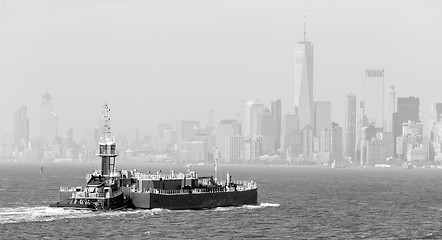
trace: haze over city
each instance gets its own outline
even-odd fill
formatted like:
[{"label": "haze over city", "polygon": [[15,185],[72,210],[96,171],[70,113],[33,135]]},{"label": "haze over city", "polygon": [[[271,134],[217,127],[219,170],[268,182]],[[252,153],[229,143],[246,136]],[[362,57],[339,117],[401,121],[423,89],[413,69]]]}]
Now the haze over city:
[{"label": "haze over city", "polygon": [[241,99],[258,99],[267,105],[272,97],[282,98],[283,113],[294,111],[294,47],[303,37],[303,16],[307,15],[307,39],[315,45],[314,76],[315,99],[332,102],[332,119],[343,125],[345,94],[352,92],[359,96],[365,68],[384,68],[386,85],[396,85],[396,96],[420,96],[422,117],[428,117],[430,104],[439,101],[441,49],[442,34],[439,30],[442,24],[441,5],[438,1],[361,1],[276,1],[226,1],[215,3],[200,1],[62,1],[12,1],[4,0],[0,6],[0,73],[2,102],[1,133],[9,133],[13,123],[13,112],[19,105],[26,104],[29,112],[31,136],[39,136],[40,106],[41,97],[47,88],[54,98],[54,106],[59,119],[59,129],[63,134],[70,127],[74,128],[76,139],[84,137],[87,126],[96,127],[97,113],[105,100],[112,105],[115,131],[132,134],[137,126],[144,134],[156,134],[157,123],[168,122],[173,123],[179,118],[200,120],[209,109],[214,109],[216,122],[224,118],[234,118],[240,110]]}]

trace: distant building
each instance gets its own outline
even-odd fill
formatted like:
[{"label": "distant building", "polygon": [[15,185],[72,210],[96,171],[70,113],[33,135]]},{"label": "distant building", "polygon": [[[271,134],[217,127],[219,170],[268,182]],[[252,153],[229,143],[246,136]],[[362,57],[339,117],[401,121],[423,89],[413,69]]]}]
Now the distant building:
[{"label": "distant building", "polygon": [[226,149],[225,160],[228,162],[232,162],[242,160],[246,159],[245,158],[245,153],[244,155],[245,148],[245,144],[246,138],[242,136],[237,135],[235,136],[228,136],[227,139],[227,144]]},{"label": "distant building", "polygon": [[442,161],[442,103],[434,103],[431,107],[430,117],[429,122],[428,129],[429,127],[429,160]]},{"label": "distant building", "polygon": [[6,134],[2,136],[1,157],[12,157],[13,151],[12,140],[10,134]]},{"label": "distant building", "polygon": [[364,93],[363,97],[365,104],[365,115],[367,116],[369,123],[373,123],[376,128],[384,128],[384,93],[385,89],[384,84],[384,70],[368,69],[365,72],[364,84],[363,85]]},{"label": "distant building", "polygon": [[248,137],[253,138],[258,135],[260,135],[260,130],[258,125],[261,118],[264,112],[265,114],[271,116],[270,110],[262,104],[260,103],[253,103],[253,104],[250,109],[250,112],[249,131]]},{"label": "distant building", "polygon": [[345,125],[344,127],[345,131],[344,156],[351,159],[352,162],[356,161],[355,160],[356,132],[357,130],[356,127],[356,96],[353,94],[349,94],[346,96],[345,107]]},{"label": "distant building", "polygon": [[161,139],[165,138],[164,137],[165,130],[171,130],[172,128],[170,123],[162,123],[158,125],[158,137]]},{"label": "distant building", "polygon": [[310,125],[306,125],[302,130],[302,143],[303,149],[302,154],[303,156],[305,161],[312,161],[313,159],[313,129]]},{"label": "distant building", "polygon": [[377,137],[367,142],[366,149],[366,165],[373,166],[377,164],[385,164],[386,162],[386,151],[385,144],[381,138],[382,137]]},{"label": "distant building", "polygon": [[[313,75],[314,53],[314,48],[311,42],[307,41],[306,38],[305,27],[304,29],[304,40],[299,42],[295,47],[295,106],[297,110],[296,112],[299,117],[299,125],[301,129],[308,125],[312,127],[314,123],[314,113],[313,90]],[[305,25],[305,18],[304,23]]]},{"label": "distant building", "polygon": [[396,104],[395,91],[394,86],[390,86],[388,97],[388,105],[386,111],[387,111],[386,116],[386,125],[384,131],[387,132],[393,132],[393,115],[396,111]]},{"label": "distant building", "polygon": [[277,152],[281,147],[281,128],[282,124],[281,105],[281,99],[277,98],[273,98],[271,102],[271,111],[274,123],[274,130],[275,142],[275,146],[274,148]]},{"label": "distant building", "polygon": [[420,121],[419,117],[419,113],[420,103],[419,98],[413,97],[401,97],[397,98],[397,113],[394,120],[394,133],[396,137],[402,135],[402,125],[403,123],[407,123],[409,121],[418,122]]},{"label": "distant building", "polygon": [[41,109],[41,138],[43,142],[44,145],[51,144],[58,135],[58,119],[57,115],[54,111],[53,99],[47,90],[47,92],[42,96]]},{"label": "distant building", "polygon": [[242,136],[249,137],[250,137],[250,118],[251,108],[255,101],[256,100],[246,99],[242,101],[241,116],[241,132]]},{"label": "distant building", "polygon": [[383,138],[382,138],[385,145],[385,154],[386,158],[394,157],[395,156],[394,149],[395,149],[394,144],[394,138],[393,133],[389,132],[384,132],[383,134]]},{"label": "distant building", "polygon": [[20,106],[18,110],[14,112],[14,140],[13,142],[15,147],[21,152],[26,148],[28,148],[29,142],[29,120],[27,116],[27,106]]},{"label": "distant building", "polygon": [[218,149],[219,159],[222,160],[228,160],[233,158],[229,158],[228,148],[230,143],[228,141],[229,137],[239,136],[241,133],[241,127],[237,120],[230,119],[226,119],[221,121],[216,131],[216,146]]},{"label": "distant building", "polygon": [[177,123],[177,131],[178,143],[185,141],[191,141],[196,133],[200,131],[199,130],[200,125],[199,121],[189,120],[179,120]]},{"label": "distant building", "polygon": [[[396,148],[396,152],[399,158],[409,161],[417,159],[409,159],[415,155],[410,155],[411,153],[419,155],[421,151],[420,150],[412,151],[410,150],[417,149],[423,149],[422,145],[423,141],[423,126],[421,122],[408,121],[407,123],[403,123],[402,135],[397,138]],[[421,159],[420,156],[416,158]]]},{"label": "distant building", "polygon": [[314,122],[314,136],[319,137],[322,130],[322,129],[327,128],[331,128],[331,102],[327,101],[318,101],[314,102],[315,107]]},{"label": "distant building", "polygon": [[374,140],[380,141],[378,140],[380,139],[375,139],[378,135],[378,134],[381,129],[379,128],[375,128],[374,124],[371,124],[367,126],[362,128],[361,129],[360,133],[361,133],[359,141],[360,143],[360,153],[359,151],[360,156],[359,157],[361,166],[362,165],[366,165],[367,163],[367,149],[368,143]]},{"label": "distant building", "polygon": [[206,160],[206,153],[204,143],[203,141],[184,141],[179,144],[179,148],[178,157],[180,161],[187,162],[205,162]]},{"label": "distant building", "polygon": [[319,140],[319,146],[320,152],[330,152],[331,150],[331,129],[326,128],[322,130],[321,133]]},{"label": "distant building", "polygon": [[275,128],[274,127],[274,121],[273,116],[269,113],[262,113],[258,115],[258,136],[262,138],[261,144],[262,144],[260,155],[271,154],[275,154],[277,149],[275,147],[275,142],[276,140],[274,132]]},{"label": "distant building", "polygon": [[[420,116],[419,112],[420,108],[420,102],[419,98],[413,97],[398,97],[397,100],[397,112],[393,114],[393,128],[394,140],[396,141],[398,137],[403,135],[402,128],[403,124],[409,121],[420,122]],[[399,146],[395,142],[395,147]],[[396,154],[399,151],[395,150]]]},{"label": "distant building", "polygon": [[342,147],[342,127],[340,127],[338,123],[333,122],[332,124],[331,133],[331,143],[330,160],[335,161],[333,160],[340,161],[342,160],[342,152],[343,154]]},{"label": "distant building", "polygon": [[365,105],[363,101],[361,101],[359,106],[356,110],[356,133],[355,156],[355,160],[352,160],[354,165],[355,164],[364,164],[362,163],[366,160],[363,160],[362,156],[365,156],[363,150],[363,146],[365,143],[364,128],[368,125],[368,120],[365,115],[364,109]]},{"label": "distant building", "polygon": [[301,139],[301,135],[299,129],[299,119],[297,115],[293,114],[287,114],[284,118],[283,144],[284,148],[284,154],[286,159],[293,157],[302,153],[301,147],[302,145]]}]

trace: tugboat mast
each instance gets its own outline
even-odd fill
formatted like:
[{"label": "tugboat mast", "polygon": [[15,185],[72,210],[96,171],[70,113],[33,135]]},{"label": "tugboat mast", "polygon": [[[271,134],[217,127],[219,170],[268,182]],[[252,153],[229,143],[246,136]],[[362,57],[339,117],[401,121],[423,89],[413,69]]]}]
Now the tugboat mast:
[{"label": "tugboat mast", "polygon": [[100,156],[102,160],[101,163],[101,175],[109,175],[115,172],[115,160],[117,156],[116,152],[116,148],[115,137],[111,136],[110,123],[111,118],[110,113],[110,109],[107,103],[103,104],[102,119],[103,123],[102,130],[102,135],[99,142],[99,152],[98,156]]},{"label": "tugboat mast", "polygon": [[215,183],[217,182],[217,178],[218,166],[218,151],[216,146],[215,153],[214,152],[215,156],[215,166],[214,164],[215,170],[215,174],[214,179]]}]

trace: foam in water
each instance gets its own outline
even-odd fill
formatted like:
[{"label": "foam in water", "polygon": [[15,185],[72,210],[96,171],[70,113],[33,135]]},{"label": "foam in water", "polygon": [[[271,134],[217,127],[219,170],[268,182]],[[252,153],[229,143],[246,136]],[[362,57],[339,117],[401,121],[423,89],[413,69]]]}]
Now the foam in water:
[{"label": "foam in water", "polygon": [[216,211],[226,211],[238,209],[259,209],[269,207],[278,207],[281,205],[277,203],[260,203],[256,205],[245,205],[238,207],[218,207],[213,210]]},{"label": "foam in water", "polygon": [[113,217],[122,215],[133,214],[155,215],[164,212],[171,212],[166,209],[154,209],[148,210],[142,209],[130,210],[114,211],[94,212],[86,210],[79,210],[59,208],[45,207],[28,207],[6,208],[0,208],[0,224],[12,223],[31,222],[36,222],[51,221],[63,219],[86,218],[93,217],[99,214],[104,217]]},{"label": "foam in water", "polygon": [[[127,210],[117,211],[93,212],[89,211],[68,209],[41,206],[39,207],[28,207],[6,208],[0,208],[0,224],[27,222],[33,222],[52,221],[62,219],[86,218],[95,216],[99,214],[105,217],[111,217],[129,214],[133,214],[137,215],[141,214],[146,215],[155,215],[163,213],[168,213],[173,212],[170,210],[158,208],[148,210],[144,209]],[[281,205],[277,203],[260,203],[257,205],[246,205],[238,207],[219,207],[214,209],[213,211],[229,211],[237,209],[257,209],[269,207],[278,207]]]},{"label": "foam in water", "polygon": [[250,209],[257,209],[269,207],[278,207],[281,205],[277,203],[260,203],[257,205],[244,205],[243,208]]},{"label": "foam in water", "polygon": [[91,214],[91,212],[68,210],[62,208],[40,207],[19,207],[15,208],[0,208],[0,224],[11,223],[27,222],[38,221],[52,221],[57,219],[86,217]]}]

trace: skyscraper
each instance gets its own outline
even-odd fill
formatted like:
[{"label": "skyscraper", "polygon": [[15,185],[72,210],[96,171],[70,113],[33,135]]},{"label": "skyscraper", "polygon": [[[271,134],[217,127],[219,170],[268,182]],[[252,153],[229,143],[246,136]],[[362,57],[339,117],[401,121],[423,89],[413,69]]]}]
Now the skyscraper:
[{"label": "skyscraper", "polygon": [[13,144],[21,150],[27,146],[29,142],[29,120],[27,116],[27,106],[23,105],[25,106],[20,106],[18,110],[14,112],[14,140]]},{"label": "skyscraper", "polygon": [[253,103],[251,107],[250,108],[249,117],[250,115],[249,126],[249,135],[247,135],[251,138],[254,138],[255,136],[260,135],[260,132],[258,128],[259,115],[262,113],[267,113],[271,115],[270,112],[270,110],[262,104],[260,103]]},{"label": "skyscraper", "polygon": [[275,138],[274,129],[275,131],[274,120],[272,114],[269,112],[261,112],[257,114],[257,125],[256,127],[257,131],[257,135],[261,137],[261,154],[273,154],[275,151]]},{"label": "skyscraper", "polygon": [[365,104],[365,115],[367,116],[369,123],[373,123],[375,127],[380,128],[384,127],[384,97],[385,99],[384,92],[384,70],[375,70],[371,69],[365,71],[365,76],[363,85],[364,93],[363,97]]},{"label": "skyscraper", "polygon": [[413,97],[400,97],[398,98],[397,99],[397,112],[395,120],[394,118],[395,132],[395,137],[401,136],[402,134],[402,125],[403,123],[407,123],[409,121],[420,122],[419,117],[419,111],[420,103],[419,98]]},{"label": "skyscraper", "polygon": [[396,111],[396,106],[395,91],[394,86],[390,86],[388,98],[388,104],[387,108],[386,121],[385,132],[392,132],[393,130],[393,113],[397,112]]},{"label": "skyscraper", "polygon": [[397,153],[397,146],[396,141],[398,137],[403,135],[402,127],[403,123],[407,123],[409,121],[420,122],[419,117],[419,111],[420,103],[419,98],[411,97],[398,97],[397,100],[397,112],[393,114],[393,132],[395,144],[394,143],[395,151],[393,152]]},{"label": "skyscraper", "polygon": [[240,120],[241,126],[241,132],[242,136],[249,138],[251,137],[250,134],[250,111],[252,106],[255,101],[250,99],[246,99],[242,101],[241,114],[241,122]]},{"label": "skyscraper", "polygon": [[221,121],[217,129],[216,134],[216,146],[218,149],[219,156],[220,160],[228,160],[228,155],[229,155],[227,151],[229,146],[228,139],[230,137],[239,136],[240,132],[240,126],[237,120],[232,120],[226,119]]},{"label": "skyscraper", "polygon": [[271,111],[274,123],[275,146],[275,149],[276,151],[280,149],[281,147],[281,99],[277,98],[273,98],[271,102]]},{"label": "skyscraper", "polygon": [[338,123],[333,122],[332,124],[331,131],[331,141],[330,148],[331,146],[330,160],[334,161],[334,160],[338,161],[342,160],[342,127],[340,127]]},{"label": "skyscraper", "polygon": [[355,148],[355,160],[356,161],[352,160],[354,164],[363,164],[363,160],[361,157],[363,151],[362,147],[363,141],[363,128],[367,126],[368,125],[368,121],[364,111],[365,107],[365,102],[361,101],[359,106],[356,110],[356,138],[355,143],[356,141]]},{"label": "skyscraper", "polygon": [[41,135],[42,141],[44,144],[49,143],[51,143],[58,134],[58,119],[56,114],[54,111],[54,106],[52,101],[53,99],[51,95],[50,95],[48,91],[46,91],[46,93],[42,95],[41,116]]},{"label": "skyscraper", "polygon": [[179,120],[177,123],[177,131],[178,143],[180,143],[184,141],[192,141],[196,133],[199,131],[200,123],[199,121],[189,120]]},{"label": "skyscraper", "polygon": [[346,96],[345,109],[345,138],[344,153],[345,157],[350,157],[352,162],[355,161],[355,157],[356,135],[356,96],[353,94],[349,94]]},{"label": "skyscraper", "polygon": [[300,154],[302,152],[300,147],[301,143],[301,137],[299,129],[299,119],[297,115],[293,114],[287,114],[284,118],[284,144],[283,143],[285,156],[288,159],[292,157],[292,155]]},{"label": "skyscraper", "polygon": [[315,108],[314,109],[314,129],[313,127],[315,137],[319,137],[321,133],[322,130],[326,128],[330,129],[331,127],[331,102],[327,101],[315,101],[314,104]]},{"label": "skyscraper", "polygon": [[442,119],[442,103],[433,103],[431,107],[431,119],[435,122],[440,122]]},{"label": "skyscraper", "polygon": [[307,125],[313,126],[314,116],[313,88],[313,62],[314,48],[312,44],[308,41],[306,41],[306,33],[305,26],[306,22],[304,17],[304,40],[299,42],[295,49],[295,106],[296,112],[299,117],[300,129],[302,129]]}]

